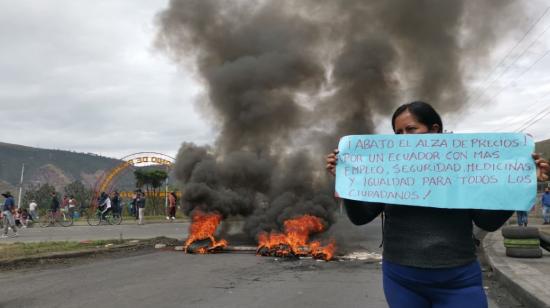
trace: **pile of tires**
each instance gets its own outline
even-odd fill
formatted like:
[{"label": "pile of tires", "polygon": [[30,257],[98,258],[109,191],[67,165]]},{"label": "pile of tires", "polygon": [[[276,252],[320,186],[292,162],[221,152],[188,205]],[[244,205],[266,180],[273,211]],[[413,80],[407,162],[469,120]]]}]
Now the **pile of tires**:
[{"label": "pile of tires", "polygon": [[501,229],[502,235],[504,238],[504,245],[506,249],[506,256],[518,258],[541,258],[542,254],[540,236],[538,229],[533,227],[522,227],[508,226]]}]

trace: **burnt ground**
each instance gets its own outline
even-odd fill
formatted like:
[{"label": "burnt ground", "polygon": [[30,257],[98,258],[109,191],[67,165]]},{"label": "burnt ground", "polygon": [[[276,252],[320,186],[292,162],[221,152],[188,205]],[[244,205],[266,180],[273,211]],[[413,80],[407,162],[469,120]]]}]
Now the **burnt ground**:
[{"label": "burnt ground", "polygon": [[[213,255],[191,255],[171,250],[155,250],[150,244],[137,249],[127,249],[73,259],[56,259],[38,263],[27,264],[21,268],[0,271],[0,307],[222,307],[336,307],[387,307],[382,289],[380,264],[361,261],[346,261],[324,262],[311,259],[291,260],[268,257],[258,257],[251,253],[225,253]],[[350,243],[341,247],[341,251],[351,251],[358,248],[376,250],[380,242],[380,224],[376,223],[360,228],[348,228],[344,225],[335,227],[343,229],[334,236],[344,236]],[[492,277],[488,270],[485,274],[485,283],[490,300],[490,307],[522,307]],[[240,236],[231,236],[230,240],[233,245],[250,244],[250,240]]]}]

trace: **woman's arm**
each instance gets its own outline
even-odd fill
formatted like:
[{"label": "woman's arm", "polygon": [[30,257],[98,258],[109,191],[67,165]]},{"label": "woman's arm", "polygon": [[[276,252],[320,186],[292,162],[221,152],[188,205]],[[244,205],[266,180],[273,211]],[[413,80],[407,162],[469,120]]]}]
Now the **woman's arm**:
[{"label": "woman's arm", "polygon": [[[378,203],[371,203],[352,200],[346,199],[342,199],[348,217],[353,224],[358,225],[362,225],[367,223],[371,221],[375,218],[382,212],[384,208],[384,204]],[[337,157],[338,151],[340,150],[336,149],[331,153],[326,156],[326,168],[329,173],[334,176],[337,162],[338,158]]]},{"label": "woman's arm", "polygon": [[491,232],[495,231],[499,228],[513,215],[514,211],[500,210],[472,210],[472,219],[477,226],[483,230]]},{"label": "woman's arm", "polygon": [[342,199],[348,217],[353,224],[358,225],[362,225],[368,223],[378,216],[382,212],[384,208],[384,204],[378,203],[370,203],[352,200],[346,199]]}]

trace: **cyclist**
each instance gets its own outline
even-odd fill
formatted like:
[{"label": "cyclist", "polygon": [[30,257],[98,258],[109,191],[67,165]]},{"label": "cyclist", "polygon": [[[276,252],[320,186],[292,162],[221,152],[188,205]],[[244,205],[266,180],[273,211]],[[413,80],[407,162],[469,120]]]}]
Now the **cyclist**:
[{"label": "cyclist", "polygon": [[60,207],[60,203],[56,193],[54,190],[51,194],[51,198],[52,197],[50,204],[50,207],[53,217],[56,217]]},{"label": "cyclist", "polygon": [[102,219],[105,219],[105,216],[107,213],[112,211],[111,202],[111,201],[108,194],[104,192],[102,192],[101,195],[101,199],[99,207],[101,211]]}]

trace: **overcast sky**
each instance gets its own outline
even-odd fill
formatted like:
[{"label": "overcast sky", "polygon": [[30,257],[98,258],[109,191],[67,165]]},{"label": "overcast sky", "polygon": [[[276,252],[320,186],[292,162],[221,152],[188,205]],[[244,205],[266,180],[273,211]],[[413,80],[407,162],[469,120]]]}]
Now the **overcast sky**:
[{"label": "overcast sky", "polygon": [[[76,0],[0,0],[0,104],[3,123],[0,133],[0,141],[36,147],[90,152],[113,157],[121,157],[134,152],[153,151],[174,155],[183,141],[205,144],[214,142],[216,132],[195,107],[194,103],[205,91],[190,73],[175,65],[153,46],[155,31],[154,16],[167,5],[167,0],[108,0],[98,1]],[[547,110],[549,115],[526,130],[538,140],[550,139],[550,45],[550,23],[549,0],[529,1],[525,22],[515,33],[495,46],[491,64],[468,82],[472,89],[479,89],[471,94],[472,108],[445,118],[446,128],[455,132],[477,132],[514,131],[530,118]],[[381,122],[379,129],[380,133],[390,133],[390,123]],[[517,46],[532,24],[542,16],[540,20]]]}]

